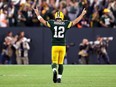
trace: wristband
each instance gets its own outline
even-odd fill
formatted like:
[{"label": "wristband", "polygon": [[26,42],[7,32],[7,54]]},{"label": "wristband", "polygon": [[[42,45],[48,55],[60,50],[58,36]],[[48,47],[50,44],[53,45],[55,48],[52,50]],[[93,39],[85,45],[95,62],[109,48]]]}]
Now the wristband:
[{"label": "wristband", "polygon": [[39,21],[42,17],[40,15],[36,18],[38,18]]}]

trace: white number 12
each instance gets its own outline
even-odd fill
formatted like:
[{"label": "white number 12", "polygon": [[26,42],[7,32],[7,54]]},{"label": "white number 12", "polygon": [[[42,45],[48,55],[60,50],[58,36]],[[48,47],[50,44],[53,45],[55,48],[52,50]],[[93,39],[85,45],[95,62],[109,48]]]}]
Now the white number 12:
[{"label": "white number 12", "polygon": [[54,37],[57,38],[64,38],[64,34],[65,28],[62,26],[59,27],[55,26],[54,29],[55,30]]}]

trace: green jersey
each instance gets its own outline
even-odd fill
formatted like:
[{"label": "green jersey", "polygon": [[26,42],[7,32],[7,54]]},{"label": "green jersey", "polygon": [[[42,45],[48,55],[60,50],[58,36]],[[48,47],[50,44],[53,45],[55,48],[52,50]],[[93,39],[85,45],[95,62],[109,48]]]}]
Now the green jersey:
[{"label": "green jersey", "polygon": [[58,47],[58,45],[62,46],[63,45],[64,46],[66,42],[65,38],[66,32],[72,25],[72,22],[71,22],[67,20],[62,21],[60,22],[53,20],[49,20],[48,22],[47,20],[47,25],[50,29],[52,32],[52,45],[57,45]]}]

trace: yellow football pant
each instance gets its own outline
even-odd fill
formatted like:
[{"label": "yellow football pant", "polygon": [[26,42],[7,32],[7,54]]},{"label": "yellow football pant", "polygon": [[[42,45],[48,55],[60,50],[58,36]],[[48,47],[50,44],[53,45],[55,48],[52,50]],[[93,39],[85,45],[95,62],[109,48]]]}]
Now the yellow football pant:
[{"label": "yellow football pant", "polygon": [[63,64],[64,59],[66,52],[66,46],[52,46],[52,63],[61,64]]}]

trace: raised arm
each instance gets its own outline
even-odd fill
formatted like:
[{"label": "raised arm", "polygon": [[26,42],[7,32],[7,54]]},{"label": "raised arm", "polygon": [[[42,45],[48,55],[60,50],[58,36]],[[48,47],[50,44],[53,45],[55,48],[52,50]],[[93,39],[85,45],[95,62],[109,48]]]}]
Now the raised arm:
[{"label": "raised arm", "polygon": [[85,8],[84,8],[80,16],[74,20],[72,22],[72,26],[73,26],[79,22],[83,17],[86,13],[86,12]]},{"label": "raised arm", "polygon": [[32,7],[35,13],[36,14],[39,21],[46,26],[46,20],[43,19],[41,15],[40,16],[37,6],[36,8]]}]

